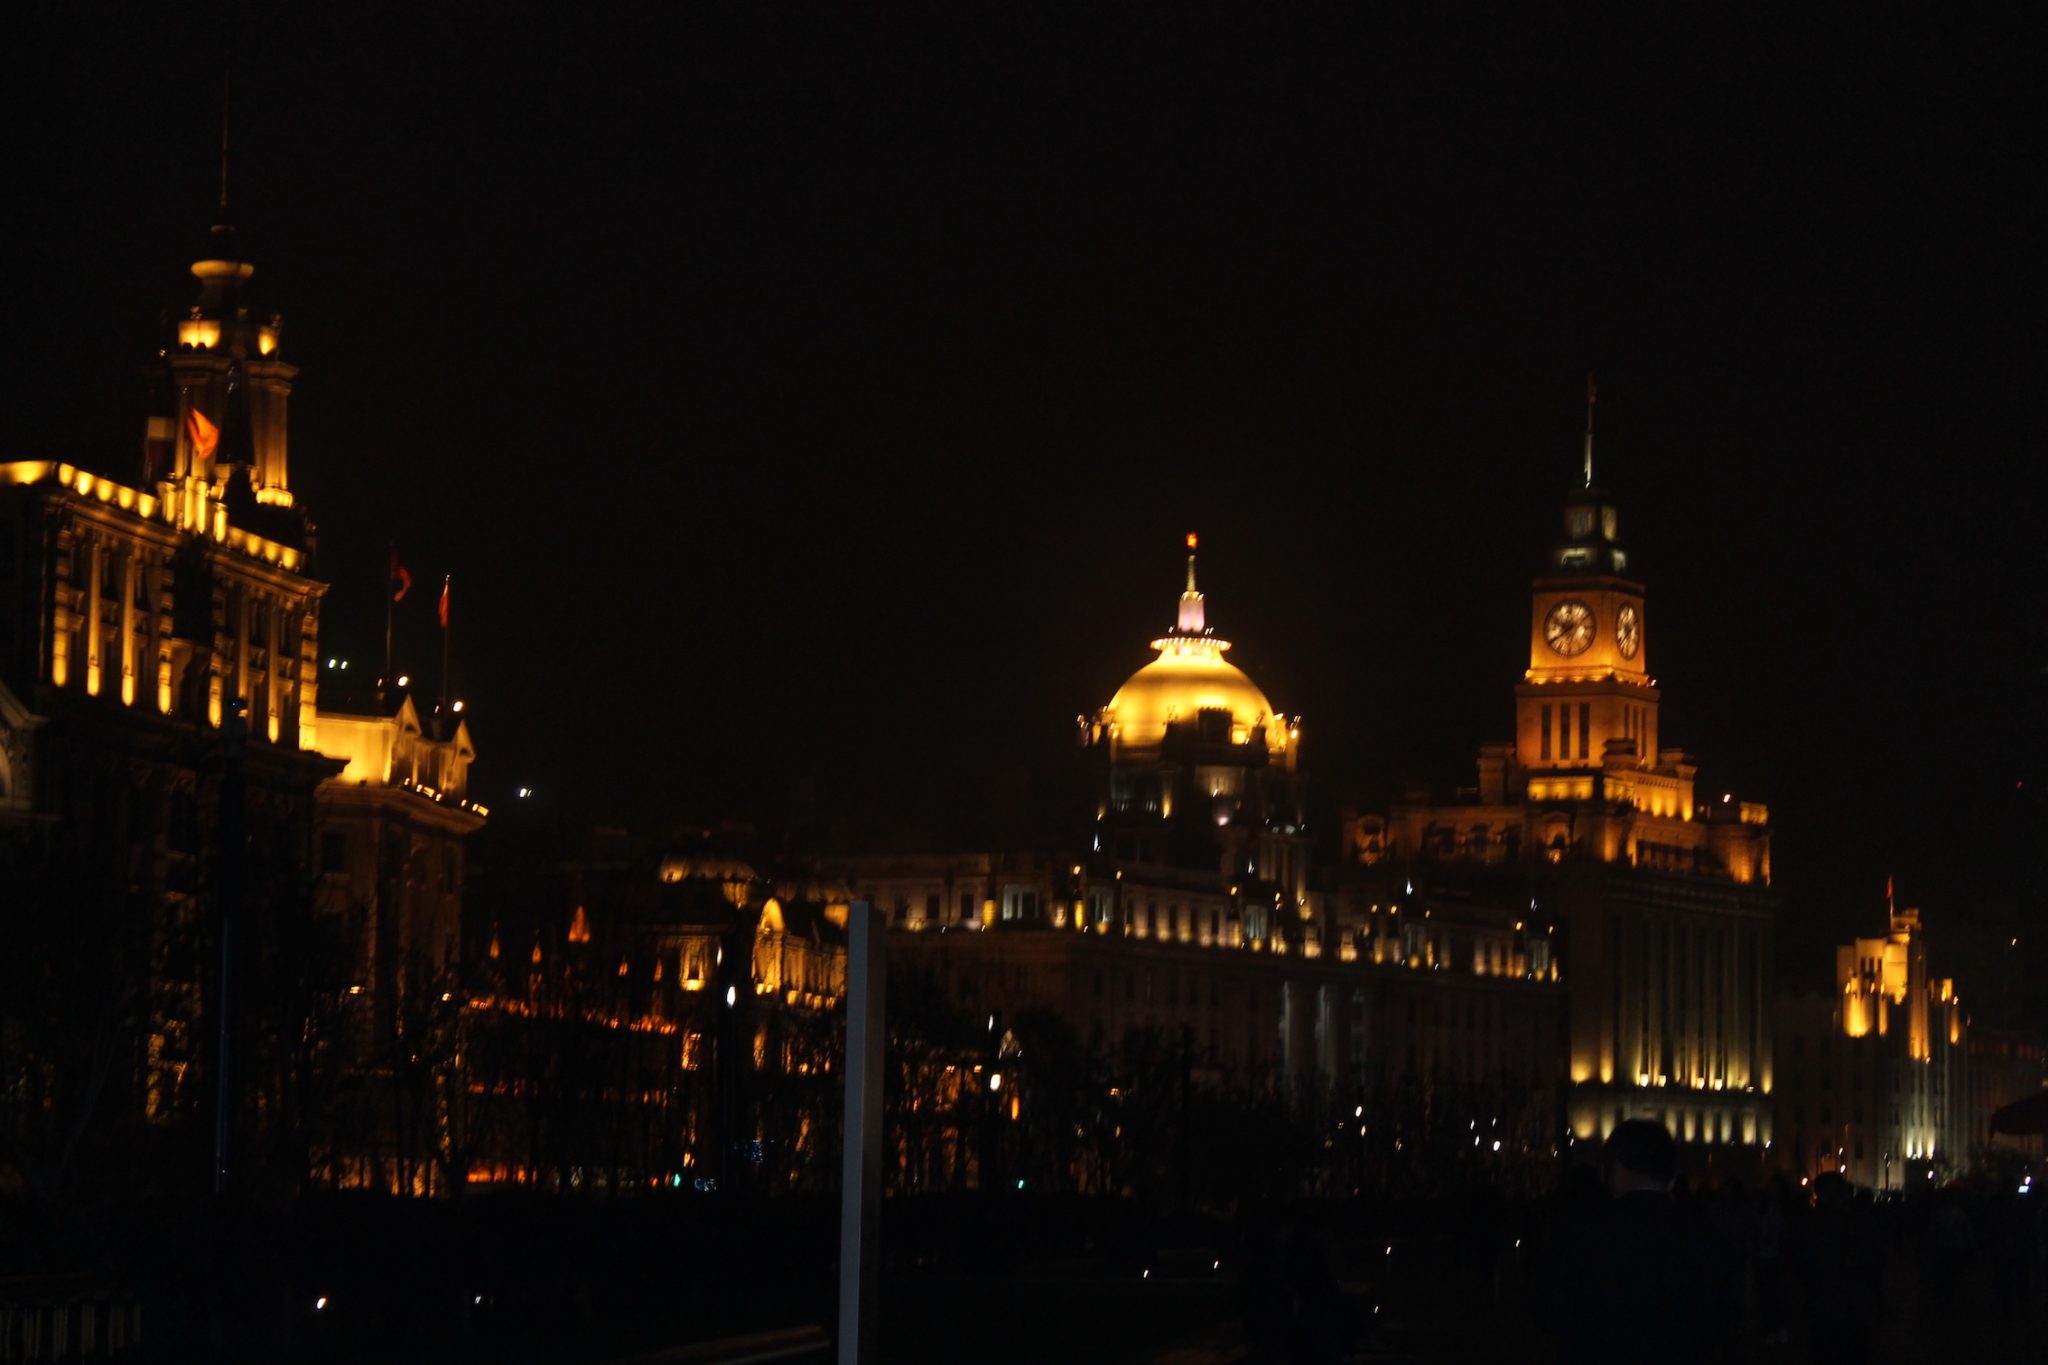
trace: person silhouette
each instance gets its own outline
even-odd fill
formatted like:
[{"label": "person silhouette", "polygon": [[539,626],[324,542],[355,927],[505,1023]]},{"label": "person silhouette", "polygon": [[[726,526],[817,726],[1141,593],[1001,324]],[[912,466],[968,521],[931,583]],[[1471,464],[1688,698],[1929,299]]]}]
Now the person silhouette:
[{"label": "person silhouette", "polygon": [[1735,1255],[1713,1233],[1693,1202],[1674,1198],[1678,1152],[1669,1131],[1653,1120],[1633,1119],[1616,1124],[1602,1149],[1601,1176],[1606,1202],[1579,1211],[1556,1237],[1545,1285],[1545,1313],[1564,1345],[1567,1360],[1643,1359],[1679,1365],[1706,1359],[1724,1340],[1737,1314]]}]

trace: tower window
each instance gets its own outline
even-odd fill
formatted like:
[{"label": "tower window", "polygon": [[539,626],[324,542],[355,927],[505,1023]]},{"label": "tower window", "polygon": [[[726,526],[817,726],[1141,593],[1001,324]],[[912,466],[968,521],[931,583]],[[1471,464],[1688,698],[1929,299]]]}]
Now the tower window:
[{"label": "tower window", "polygon": [[1581,702],[1578,706],[1579,738],[1578,739],[1579,757],[1583,759],[1589,757],[1590,715],[1590,702]]},{"label": "tower window", "polygon": [[1540,752],[1541,759],[1547,760],[1552,757],[1552,741],[1551,737],[1552,715],[1552,704],[1544,703],[1540,709],[1540,727],[1541,731]]}]

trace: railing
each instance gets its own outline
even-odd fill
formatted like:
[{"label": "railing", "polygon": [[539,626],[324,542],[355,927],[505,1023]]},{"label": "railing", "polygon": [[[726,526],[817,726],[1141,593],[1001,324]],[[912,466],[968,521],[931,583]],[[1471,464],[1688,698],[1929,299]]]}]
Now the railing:
[{"label": "railing", "polygon": [[32,1362],[116,1358],[141,1349],[142,1309],[139,1301],[95,1286],[91,1281],[41,1278],[0,1280],[0,1362]]}]

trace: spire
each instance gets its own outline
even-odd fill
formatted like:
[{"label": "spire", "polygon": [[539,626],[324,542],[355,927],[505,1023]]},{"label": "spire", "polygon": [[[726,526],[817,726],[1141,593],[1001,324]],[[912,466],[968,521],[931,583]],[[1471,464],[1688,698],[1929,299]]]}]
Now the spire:
[{"label": "spire", "polygon": [[[210,313],[219,312],[239,302],[239,282],[252,271],[244,262],[229,215],[231,103],[231,78],[227,57],[223,54],[222,96],[219,161],[219,192],[216,214],[201,254],[201,261],[194,264],[193,272],[204,284],[200,306]],[[208,262],[221,263],[213,268],[201,269]]]},{"label": "spire", "polygon": [[218,209],[218,220],[225,224],[228,214],[229,157],[230,141],[231,75],[224,61],[220,161],[220,187]]},{"label": "spire", "polygon": [[1197,590],[1195,549],[1198,543],[1197,535],[1191,532],[1185,537],[1188,550],[1186,587],[1180,599],[1177,620],[1177,634],[1200,634],[1204,632],[1205,618],[1202,594]]},{"label": "spire", "polygon": [[1194,533],[1188,533],[1184,540],[1188,549],[1186,587],[1179,598],[1176,625],[1167,635],[1150,643],[1163,655],[1181,659],[1220,659],[1222,651],[1230,647],[1229,642],[1218,638],[1207,628],[1203,595],[1197,587],[1195,550],[1199,540]]},{"label": "spire", "polygon": [[1587,382],[1586,409],[1586,424],[1583,463],[1584,487],[1591,488],[1593,481],[1593,448],[1594,410],[1597,399],[1597,385],[1593,374],[1589,372]]}]

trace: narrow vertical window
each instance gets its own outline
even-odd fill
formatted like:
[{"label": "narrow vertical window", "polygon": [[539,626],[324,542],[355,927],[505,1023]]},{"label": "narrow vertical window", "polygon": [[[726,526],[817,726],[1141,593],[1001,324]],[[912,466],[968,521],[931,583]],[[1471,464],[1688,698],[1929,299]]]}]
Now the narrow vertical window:
[{"label": "narrow vertical window", "polygon": [[1552,757],[1551,727],[1552,723],[1552,706],[1545,702],[1540,709],[1541,740],[1540,757],[1546,761]]},{"label": "narrow vertical window", "polygon": [[1578,756],[1582,759],[1589,757],[1590,715],[1590,702],[1580,702],[1578,708],[1579,733],[1578,740]]}]

